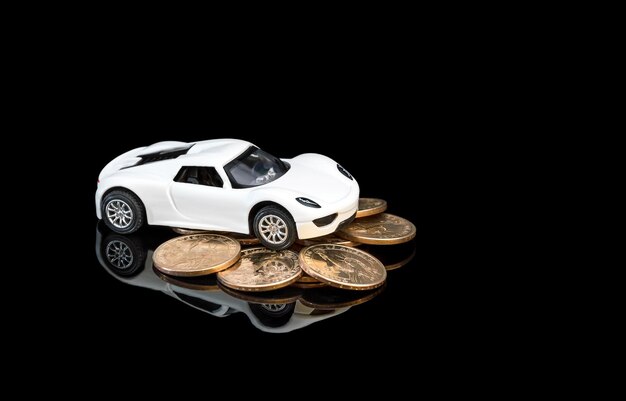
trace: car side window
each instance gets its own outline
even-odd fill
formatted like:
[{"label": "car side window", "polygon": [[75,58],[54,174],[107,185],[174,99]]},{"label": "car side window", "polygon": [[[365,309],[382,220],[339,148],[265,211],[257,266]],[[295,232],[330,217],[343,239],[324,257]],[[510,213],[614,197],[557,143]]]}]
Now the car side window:
[{"label": "car side window", "polygon": [[223,188],[223,182],[221,178],[214,167],[184,166],[183,166],[173,180],[177,182],[210,186]]}]

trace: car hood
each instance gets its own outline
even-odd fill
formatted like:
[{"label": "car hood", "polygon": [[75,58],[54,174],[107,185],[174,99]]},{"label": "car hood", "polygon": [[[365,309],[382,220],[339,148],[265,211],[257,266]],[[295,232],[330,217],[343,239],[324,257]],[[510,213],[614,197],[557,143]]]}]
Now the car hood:
[{"label": "car hood", "polygon": [[291,166],[288,172],[279,179],[268,185],[293,191],[300,196],[306,197],[317,202],[335,202],[344,198],[350,193],[351,187],[355,181],[351,180],[345,176],[338,170],[336,162],[325,156],[317,154],[304,154],[291,159],[285,159]]}]

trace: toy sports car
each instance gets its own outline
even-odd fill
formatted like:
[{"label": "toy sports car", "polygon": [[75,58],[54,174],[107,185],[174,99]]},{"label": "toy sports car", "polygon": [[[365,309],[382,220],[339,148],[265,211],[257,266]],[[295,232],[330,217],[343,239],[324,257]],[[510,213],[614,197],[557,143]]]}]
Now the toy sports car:
[{"label": "toy sports car", "polygon": [[96,214],[112,230],[119,233],[133,233],[145,224],[206,230],[225,231],[256,235],[264,246],[276,250],[288,248],[297,238],[304,239],[330,234],[354,218],[358,206],[359,186],[355,179],[340,165],[326,156],[315,154],[303,154],[291,159],[279,159],[248,142],[234,139],[217,139],[189,143],[179,142],[161,142],[124,153],[105,166],[99,176],[96,194]]}]

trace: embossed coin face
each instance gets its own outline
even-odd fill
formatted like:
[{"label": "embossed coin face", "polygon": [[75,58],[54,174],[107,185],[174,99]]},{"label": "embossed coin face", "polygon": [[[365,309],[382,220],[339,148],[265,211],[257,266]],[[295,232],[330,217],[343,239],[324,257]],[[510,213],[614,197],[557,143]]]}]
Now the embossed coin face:
[{"label": "embossed coin face", "polygon": [[358,249],[339,245],[323,244],[308,247],[302,250],[299,256],[302,269],[311,276],[334,287],[357,290],[366,290],[381,286],[386,278],[386,271],[381,262],[369,254]]},{"label": "embossed coin face", "polygon": [[377,214],[384,212],[387,208],[387,203],[385,200],[374,198],[360,198],[359,200],[358,209],[356,214],[356,218],[360,218]]},{"label": "embossed coin face", "polygon": [[330,234],[325,236],[307,239],[301,240],[297,240],[297,243],[306,246],[316,245],[321,244],[335,244],[349,246],[356,246],[360,245],[359,243],[342,238],[337,236],[333,234]]},{"label": "embossed coin face", "polygon": [[215,234],[230,237],[238,241],[243,245],[251,245],[260,243],[259,239],[253,236],[244,234],[237,233],[223,232],[216,232],[201,230],[197,230],[181,228],[172,228],[173,231],[179,234],[184,235],[189,235],[205,233],[210,234]]},{"label": "embossed coin face", "polygon": [[387,213],[383,213],[372,216],[361,218],[356,220],[346,227],[336,232],[338,236],[351,240],[367,244],[382,245],[389,245],[407,242],[414,238],[416,234],[416,228],[411,222],[403,218]]},{"label": "embossed coin face", "polygon": [[264,248],[253,248],[242,251],[240,261],[229,269],[218,273],[218,279],[221,284],[234,289],[242,291],[267,291],[284,287],[298,280],[302,272],[298,260],[298,255],[294,252],[288,250],[278,251],[274,251]]},{"label": "embossed coin face", "polygon": [[195,234],[172,239],[160,245],[155,251],[153,255],[154,266],[161,272],[175,276],[199,276],[218,272],[231,266],[239,259],[241,246],[238,242],[231,238],[214,234]]}]

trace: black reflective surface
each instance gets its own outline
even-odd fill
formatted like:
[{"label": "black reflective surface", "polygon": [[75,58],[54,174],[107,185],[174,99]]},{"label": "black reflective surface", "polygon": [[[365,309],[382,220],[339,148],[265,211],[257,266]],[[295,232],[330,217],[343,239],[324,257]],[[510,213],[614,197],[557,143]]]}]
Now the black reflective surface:
[{"label": "black reflective surface", "polygon": [[[95,138],[105,138],[112,133],[118,134],[113,141],[99,140],[76,164],[91,173],[91,182],[75,179],[74,192],[80,218],[78,223],[60,227],[61,231],[51,235],[56,249],[68,249],[71,255],[66,269],[46,267],[46,284],[55,295],[54,316],[63,321],[70,334],[69,341],[100,336],[108,339],[107,347],[128,351],[127,346],[150,340],[160,345],[161,352],[200,346],[244,350],[269,359],[281,355],[292,355],[299,350],[327,355],[331,347],[353,355],[369,355],[398,347],[417,346],[424,338],[439,339],[451,333],[442,325],[450,321],[449,295],[446,275],[451,275],[450,266],[442,268],[442,254],[433,252],[432,222],[436,217],[432,204],[431,182],[437,177],[436,162],[427,146],[407,146],[400,136],[387,135],[374,143],[362,142],[357,133],[349,132],[347,143],[336,143],[334,134],[319,135],[305,127],[299,135],[283,126],[284,139],[258,134],[177,129],[154,130],[108,127],[89,133]],[[165,281],[146,264],[156,246],[175,235],[168,227],[150,227],[131,236],[119,236],[98,228],[94,200],[97,174],[113,158],[130,149],[164,140],[191,141],[221,137],[234,137],[248,140],[276,156],[288,158],[309,152],[325,154],[344,166],[359,183],[362,197],[377,197],[388,201],[388,212],[406,218],[417,226],[417,236],[411,243],[389,247],[361,246],[388,265],[405,264],[389,272],[385,288],[367,300],[351,299],[351,290],[339,297],[335,290],[289,289],[295,293],[280,294],[284,299],[248,299],[239,294],[221,291],[212,277],[184,282]],[[111,241],[108,253],[128,262],[127,248],[132,249],[132,262],[128,269],[119,269],[102,257],[108,251],[105,242]],[[356,346],[352,342],[362,340],[371,344],[369,351]],[[52,260],[52,255],[40,255],[44,264]],[[449,308],[442,314],[443,304]]]},{"label": "black reflective surface", "polygon": [[[176,234],[157,228],[148,228],[132,235],[119,235],[110,230],[100,221],[96,228],[95,251],[100,264],[113,277],[123,283],[145,289],[159,291],[176,299],[187,305],[216,317],[225,317],[235,313],[242,313],[247,317],[252,326],[262,331],[272,333],[287,333],[346,312],[352,307],[368,302],[384,291],[385,286],[370,291],[353,291],[336,289],[331,287],[309,288],[301,288],[293,285],[282,289],[264,292],[242,292],[225,287],[218,283],[215,274],[192,278],[175,277],[159,272],[153,265],[152,256],[156,247]],[[409,261],[414,255],[414,244],[408,244],[408,248],[397,250],[402,261]]]}]

